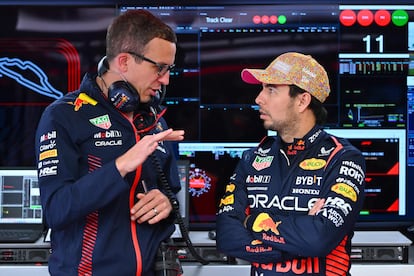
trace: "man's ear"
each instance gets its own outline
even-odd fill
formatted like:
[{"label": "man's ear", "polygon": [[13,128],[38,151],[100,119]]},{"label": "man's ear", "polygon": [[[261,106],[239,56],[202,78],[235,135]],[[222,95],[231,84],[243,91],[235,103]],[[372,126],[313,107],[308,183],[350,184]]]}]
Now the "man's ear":
[{"label": "man's ear", "polygon": [[118,72],[122,74],[128,71],[128,62],[131,62],[131,58],[133,61],[133,57],[132,57],[126,53],[119,53],[114,59],[114,65],[117,69]]},{"label": "man's ear", "polygon": [[297,94],[298,100],[298,107],[299,107],[301,112],[305,110],[310,105],[312,98],[311,94],[307,92],[305,92],[298,95]]}]

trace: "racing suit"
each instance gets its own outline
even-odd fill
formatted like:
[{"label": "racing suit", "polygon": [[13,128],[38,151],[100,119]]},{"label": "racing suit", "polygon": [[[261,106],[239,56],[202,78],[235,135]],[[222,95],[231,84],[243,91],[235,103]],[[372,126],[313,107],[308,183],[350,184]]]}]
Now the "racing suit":
[{"label": "racing suit", "polygon": [[[360,151],[350,144],[347,140],[332,136],[316,125],[303,139],[297,139],[291,144],[286,144],[277,136],[264,138],[258,147],[245,151],[226,187],[224,195],[219,204],[217,219],[217,246],[219,250],[231,256],[251,262],[251,275],[259,276],[278,275],[349,275],[350,263],[351,239],[353,235],[353,228],[363,203],[365,180],[365,161]],[[315,202],[319,197],[326,200],[322,209],[313,216],[307,214]]]},{"label": "racing suit", "polygon": [[[115,159],[126,151],[140,140],[140,128],[148,127],[144,119],[149,120],[151,126],[147,134],[156,133],[168,128],[161,115],[141,113],[136,115],[135,124],[131,122],[107,100],[97,85],[92,75],[87,74],[82,81],[79,90],[68,94],[48,106],[41,117],[36,135],[36,152],[41,200],[47,226],[52,229],[51,243],[52,251],[49,261],[49,272],[53,275],[153,275],[153,265],[159,244],[174,232],[173,215],[155,225],[141,224],[130,220],[130,209],[136,202],[136,193],[143,192],[142,179],[149,190],[157,187],[158,174],[150,157],[138,169],[122,178],[115,165]],[[173,157],[171,144],[167,142],[160,143],[155,153],[168,179],[171,189],[175,194],[180,189],[176,162]]]}]

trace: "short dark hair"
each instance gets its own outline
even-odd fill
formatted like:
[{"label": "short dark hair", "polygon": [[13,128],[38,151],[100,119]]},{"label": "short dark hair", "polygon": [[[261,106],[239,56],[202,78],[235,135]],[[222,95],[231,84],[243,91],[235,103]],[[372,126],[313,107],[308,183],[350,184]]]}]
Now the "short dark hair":
[{"label": "short dark hair", "polygon": [[[320,125],[324,125],[326,122],[328,113],[326,109],[320,101],[312,95],[311,96],[311,101],[309,105],[309,107],[312,111],[314,115],[316,120],[316,124]],[[289,93],[290,97],[294,98],[298,95],[306,92],[305,90],[295,85],[289,85],[290,88]]]},{"label": "short dark hair", "polygon": [[129,10],[114,19],[111,25],[107,28],[106,43],[106,56],[110,60],[120,53],[127,52],[135,52],[141,54],[143,54],[144,49],[148,42],[155,38],[160,38],[173,43],[177,43],[177,38],[172,28],[151,13],[145,10]]}]

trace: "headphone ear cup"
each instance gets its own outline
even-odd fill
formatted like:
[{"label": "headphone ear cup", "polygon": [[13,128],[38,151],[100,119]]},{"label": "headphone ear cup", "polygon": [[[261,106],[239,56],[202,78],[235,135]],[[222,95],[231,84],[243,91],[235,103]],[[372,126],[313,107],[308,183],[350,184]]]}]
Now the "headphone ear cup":
[{"label": "headphone ear cup", "polygon": [[[131,85],[125,80],[117,81],[111,84],[108,90],[108,97],[110,101],[116,108],[125,113],[134,111],[138,109],[140,102],[138,91]],[[109,64],[108,60],[105,55],[99,62],[97,68],[97,75],[100,77],[108,71],[109,71]]]},{"label": "headphone ear cup", "polygon": [[126,81],[117,81],[112,83],[108,89],[108,97],[110,101],[116,108],[122,112],[126,113],[128,112],[132,112],[138,109],[140,102],[138,91]]}]

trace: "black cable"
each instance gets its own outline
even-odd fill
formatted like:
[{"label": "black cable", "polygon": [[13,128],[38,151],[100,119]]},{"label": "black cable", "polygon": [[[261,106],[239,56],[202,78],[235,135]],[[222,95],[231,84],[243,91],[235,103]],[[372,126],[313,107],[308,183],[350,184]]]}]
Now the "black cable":
[{"label": "black cable", "polygon": [[179,205],[177,200],[168,183],[168,181],[162,168],[160,162],[154,153],[150,155],[152,162],[156,168],[160,181],[165,192],[171,204],[178,224],[181,232],[182,237],[187,245],[190,252],[195,259],[202,264],[205,265],[209,264],[209,262],[200,256],[195,249],[190,239],[188,231],[186,227],[183,219],[179,210]]}]

